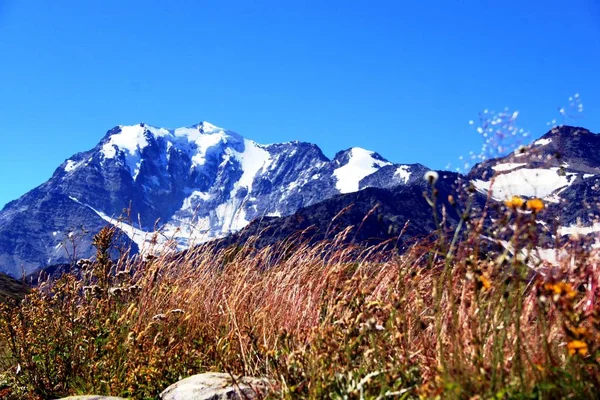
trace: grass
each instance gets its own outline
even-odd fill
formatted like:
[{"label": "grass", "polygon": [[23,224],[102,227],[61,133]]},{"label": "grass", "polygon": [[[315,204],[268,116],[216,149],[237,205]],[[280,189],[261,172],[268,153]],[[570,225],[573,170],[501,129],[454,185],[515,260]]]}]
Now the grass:
[{"label": "grass", "polygon": [[[206,244],[176,256],[128,258],[126,252],[116,262],[109,257],[117,230],[107,227],[96,235],[97,257],[80,262],[82,277],[67,276],[34,289],[18,307],[4,307],[0,315],[0,342],[3,347],[4,398],[42,399],[74,394],[108,394],[150,400],[172,383],[191,374],[214,370],[271,378],[273,398],[349,399],[376,398],[521,399],[597,398],[600,385],[600,304],[597,298],[599,254],[576,236],[561,244],[561,256],[554,266],[526,256],[540,241],[536,220],[544,211],[542,202],[513,199],[494,210],[496,221],[490,231],[483,222],[490,211],[471,209],[468,190],[463,201],[451,199],[463,217],[458,227],[449,232],[436,201],[435,181],[431,178],[432,192],[428,195],[439,229],[433,236],[418,242],[402,255],[344,244],[339,238],[309,246],[292,240],[258,250],[250,243],[218,250]],[[507,237],[514,251],[491,245]]]}]

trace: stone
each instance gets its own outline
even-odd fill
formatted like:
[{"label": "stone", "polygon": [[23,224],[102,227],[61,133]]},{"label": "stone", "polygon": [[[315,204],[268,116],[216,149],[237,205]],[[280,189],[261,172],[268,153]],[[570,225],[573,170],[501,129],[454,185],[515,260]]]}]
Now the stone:
[{"label": "stone", "polygon": [[94,395],[80,395],[78,396],[71,396],[59,399],[57,400],[126,400],[126,399],[119,397],[110,396]]},{"label": "stone", "polygon": [[191,376],[175,383],[163,391],[160,395],[160,400],[219,400],[223,399],[244,400],[256,400],[264,398],[267,394],[271,385],[267,379],[256,378],[252,377],[235,377],[235,382],[231,375],[225,373],[210,372]]}]

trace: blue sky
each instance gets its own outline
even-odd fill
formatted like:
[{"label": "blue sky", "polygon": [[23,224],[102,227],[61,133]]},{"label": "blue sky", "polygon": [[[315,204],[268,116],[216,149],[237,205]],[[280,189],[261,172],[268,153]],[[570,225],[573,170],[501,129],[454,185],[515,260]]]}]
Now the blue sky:
[{"label": "blue sky", "polygon": [[585,107],[584,118],[575,122],[600,133],[600,4],[595,0],[514,0],[344,1],[330,0],[300,1],[153,1],[60,1],[0,0],[0,206],[47,180],[58,165],[73,154],[93,147],[112,126],[142,122],[165,127],[189,126],[204,119],[262,143],[299,140],[317,143],[328,156],[355,145],[376,151],[395,162],[420,162],[434,168],[442,168],[462,155],[479,148],[482,141],[467,122],[485,108],[500,110],[506,106],[520,110],[520,125],[539,137],[570,95],[579,92]]}]

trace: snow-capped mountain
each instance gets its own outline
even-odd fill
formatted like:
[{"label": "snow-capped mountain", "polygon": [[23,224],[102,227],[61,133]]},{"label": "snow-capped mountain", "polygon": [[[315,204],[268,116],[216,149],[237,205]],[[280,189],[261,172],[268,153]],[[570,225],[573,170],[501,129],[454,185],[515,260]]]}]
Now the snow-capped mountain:
[{"label": "snow-capped mountain", "polygon": [[[545,209],[537,216],[540,245],[532,256],[552,262],[554,251],[546,250],[575,232],[581,236],[600,233],[600,152],[600,136],[584,129],[565,126],[552,130],[532,144],[504,157],[489,160],[475,166],[467,176],[440,170],[436,188],[438,192],[438,207],[445,206],[448,229],[459,220],[455,210],[465,208],[456,194],[472,185],[474,189],[472,206],[479,209],[487,205],[487,232],[495,232],[490,236],[482,235],[483,245],[505,247],[511,231],[497,231],[494,222],[505,210],[504,202],[513,196],[544,199]],[[244,242],[253,235],[261,234],[252,244],[259,247],[280,241],[305,230],[307,240],[330,239],[341,231],[347,232],[345,241],[367,244],[378,244],[391,239],[390,245],[399,247],[417,237],[426,235],[434,230],[431,207],[422,195],[430,189],[423,178],[427,169],[419,164],[410,166],[410,174],[404,175],[405,166],[385,165],[361,181],[361,187],[366,186],[364,190],[335,197],[301,209],[289,217],[254,221],[247,229],[224,240],[225,244]],[[457,209],[446,201],[451,193],[459,204]],[[599,246],[600,238],[588,237]]]},{"label": "snow-capped mountain", "polygon": [[[133,251],[173,243],[178,250],[212,239],[224,237],[245,227],[254,220],[248,232],[266,231],[269,237],[264,242],[278,240],[309,226],[314,227],[316,238],[329,236],[334,228],[353,227],[349,239],[370,242],[389,239],[405,228],[405,239],[432,231],[431,208],[423,198],[425,166],[392,164],[376,153],[358,148],[338,152],[331,161],[314,144],[294,142],[263,145],[205,122],[191,127],[170,130],[142,124],[114,127],[92,150],[74,155],[63,163],[48,181],[7,205],[0,212],[0,271],[17,277],[49,265],[67,263],[74,258],[92,256],[91,236],[107,224],[114,224],[123,232]],[[512,195],[543,198],[547,207],[540,216],[540,223],[551,241],[555,231],[560,236],[576,232],[584,234],[599,232],[598,194],[600,184],[600,136],[582,128],[564,126],[553,129],[525,149],[476,165],[466,176],[440,171],[439,187],[442,202],[455,189],[458,182],[474,184],[477,205],[483,205],[489,195],[491,203],[500,205]],[[449,223],[457,217],[447,204]],[[340,216],[339,211],[351,205],[351,209]],[[117,220],[125,211],[129,214],[125,220]],[[245,233],[236,237],[243,241]]]},{"label": "snow-capped mountain", "polygon": [[[418,165],[394,165],[376,153],[359,148],[353,148],[337,153],[332,160],[328,159],[316,145],[300,142],[261,145],[238,134],[204,122],[194,126],[175,129],[158,128],[142,123],[131,126],[119,126],[109,130],[98,145],[90,150],[73,156],[64,162],[47,182],[7,205],[0,213],[0,270],[16,277],[47,265],[69,262],[72,257],[86,257],[92,255],[91,236],[108,222],[117,225],[131,241],[134,251],[173,239],[179,249],[238,231],[254,219],[261,217],[290,215],[300,209],[340,194],[355,192],[369,186],[386,187],[407,183],[416,176],[422,176],[423,167]],[[160,235],[149,234],[158,229]]]},{"label": "snow-capped mountain", "polygon": [[600,135],[593,133],[586,129],[568,126],[564,126],[553,129],[527,147],[522,148],[505,157],[487,161],[475,166],[467,176],[482,195],[489,195],[493,201],[502,201],[514,196],[528,198],[535,197],[543,199],[547,209],[541,217],[546,220],[547,229],[551,230],[556,226],[558,235],[564,235],[578,231],[582,233],[589,233],[600,230],[599,220],[600,214],[599,202],[600,186]]},{"label": "snow-capped mountain", "polygon": [[[363,245],[378,245],[378,249],[391,248],[403,249],[417,238],[426,236],[436,229],[431,207],[422,193],[430,193],[431,187],[423,178],[423,174],[411,174],[406,183],[389,184],[384,187],[367,187],[362,190],[334,197],[300,209],[292,215],[278,218],[266,218],[253,221],[249,226],[240,232],[226,237],[218,242],[222,246],[244,243],[254,236],[252,245],[259,248],[289,239],[313,242],[328,240],[338,243],[353,243]],[[448,195],[454,194],[461,178],[459,174],[451,172],[441,172],[435,186],[438,196],[437,206],[440,216],[444,206],[447,229],[454,229],[460,218],[456,209],[448,201]],[[388,168],[386,172],[382,167],[377,173],[381,179],[401,167]],[[479,203],[484,196],[478,196]],[[456,200],[462,206],[461,199]]]}]

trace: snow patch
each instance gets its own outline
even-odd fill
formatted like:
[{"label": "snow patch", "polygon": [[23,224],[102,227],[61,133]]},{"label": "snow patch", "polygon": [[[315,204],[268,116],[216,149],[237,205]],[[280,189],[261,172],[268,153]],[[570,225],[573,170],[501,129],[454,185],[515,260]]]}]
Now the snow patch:
[{"label": "snow patch", "polygon": [[474,180],[473,183],[478,191],[487,194],[491,188],[491,195],[494,200],[504,200],[513,196],[536,197],[544,198],[549,196],[557,190],[571,185],[574,181],[575,173],[568,173],[565,175],[558,175],[558,168],[551,168],[549,169],[520,169],[496,176],[493,180],[489,181],[478,180]]},{"label": "snow patch", "polygon": [[242,229],[249,223],[245,217],[245,212],[242,206],[243,204],[243,200],[233,198],[228,201],[218,206],[211,214],[212,223],[217,222],[221,227],[221,232],[215,232],[215,234],[228,234]]},{"label": "snow patch", "polygon": [[[558,265],[558,259],[565,254],[564,250],[557,251],[557,249],[551,248],[546,248],[536,247],[532,249],[520,249],[517,259],[524,261],[529,260],[528,266],[533,269],[542,264]],[[500,241],[500,244],[512,254],[514,255],[515,253],[513,244],[507,241]]]},{"label": "snow patch", "polygon": [[64,168],[65,172],[72,172],[84,163],[84,161],[74,162],[76,161],[71,160],[67,160],[66,164]]},{"label": "snow patch", "polygon": [[505,171],[509,171],[520,167],[526,165],[526,163],[503,163],[492,166],[492,169],[499,172]]},{"label": "snow patch", "polygon": [[115,147],[134,156],[140,149],[142,149],[147,146],[148,142],[145,136],[146,129],[140,125],[136,125],[132,126],[120,126],[120,132],[110,136],[108,142],[103,145],[102,150],[104,157],[108,159],[116,157],[117,152]]},{"label": "snow patch", "polygon": [[146,135],[146,126],[135,125],[133,126],[120,126],[121,131],[117,134],[111,135],[107,143],[104,144],[101,151],[105,159],[111,159],[116,157],[117,153],[117,149],[124,153],[125,161],[133,179],[135,180],[139,173],[142,161],[141,154],[141,150],[149,145]]},{"label": "snow patch", "polygon": [[535,140],[534,145],[540,146],[543,146],[548,144],[552,142],[552,140],[550,139],[540,139],[536,141]]},{"label": "snow patch", "polygon": [[188,210],[195,211],[196,206],[194,205],[197,203],[197,199],[200,199],[204,201],[211,199],[212,195],[206,192],[197,191],[193,191],[187,198],[185,198],[182,206],[180,210]]},{"label": "snow patch", "polygon": [[69,196],[70,199],[79,204],[88,208],[96,213],[100,217],[107,222],[121,230],[126,235],[136,244],[141,252],[148,248],[154,235],[137,228],[124,222],[118,220],[103,213],[88,205],[81,202],[76,197]]},{"label": "snow patch", "polygon": [[334,170],[333,175],[337,180],[336,187],[341,193],[349,193],[359,191],[359,182],[365,177],[375,172],[380,168],[387,165],[391,165],[391,163],[373,158],[373,152],[360,148],[352,148],[350,151],[350,158],[347,163],[343,166]]},{"label": "snow patch", "polygon": [[585,235],[593,233],[600,232],[600,222],[596,222],[591,226],[586,227],[577,225],[573,225],[566,227],[558,227],[557,233],[562,236],[576,234]]},{"label": "snow patch", "polygon": [[110,136],[109,140],[103,145],[101,151],[105,159],[116,158],[118,149],[125,154],[126,162],[135,180],[139,172],[141,158],[140,151],[149,145],[147,135],[155,137],[165,137],[167,141],[167,158],[170,158],[169,151],[177,142],[177,148],[189,152],[194,166],[202,166],[206,161],[206,155],[210,148],[217,146],[221,143],[225,143],[230,136],[221,128],[207,122],[203,122],[195,126],[179,128],[172,130],[145,125],[119,126],[120,132]]},{"label": "snow patch", "polygon": [[244,149],[243,153],[234,152],[234,156],[241,164],[243,173],[239,180],[235,186],[237,188],[246,187],[249,193],[251,192],[253,180],[259,171],[264,168],[266,169],[272,161],[271,158],[270,153],[263,148],[252,141],[244,138]]},{"label": "snow patch", "polygon": [[288,192],[293,190],[300,185],[299,184],[299,183],[295,181],[292,182],[288,185],[287,190]]},{"label": "snow patch", "polygon": [[405,184],[408,183],[411,174],[409,165],[403,165],[399,167],[395,171],[394,175],[398,175],[401,179],[403,179]]}]

